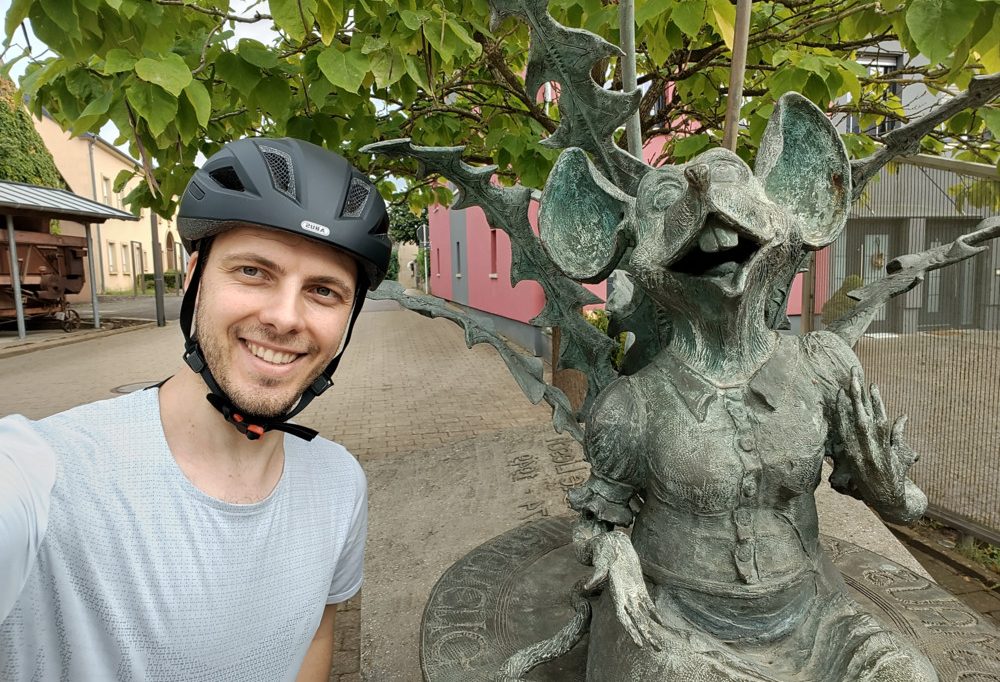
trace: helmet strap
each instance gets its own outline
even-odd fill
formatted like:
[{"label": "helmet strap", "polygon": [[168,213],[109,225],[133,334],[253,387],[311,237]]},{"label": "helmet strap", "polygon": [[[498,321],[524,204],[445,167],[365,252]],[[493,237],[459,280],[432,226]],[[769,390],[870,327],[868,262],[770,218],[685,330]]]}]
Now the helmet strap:
[{"label": "helmet strap", "polygon": [[204,380],[210,392],[206,395],[206,399],[227,421],[250,440],[256,440],[269,430],[282,431],[311,442],[319,432],[307,427],[286,422],[302,411],[316,398],[333,385],[331,378],[350,339],[354,325],[361,310],[366,289],[363,276],[359,277],[350,321],[340,348],[335,356],[323,371],[303,393],[298,402],[291,410],[278,417],[268,417],[248,414],[240,411],[214,378],[201,349],[192,332],[197,295],[207,250],[203,244],[188,287],[184,294],[180,316],[180,324],[185,340],[185,349],[183,357],[187,365]]}]

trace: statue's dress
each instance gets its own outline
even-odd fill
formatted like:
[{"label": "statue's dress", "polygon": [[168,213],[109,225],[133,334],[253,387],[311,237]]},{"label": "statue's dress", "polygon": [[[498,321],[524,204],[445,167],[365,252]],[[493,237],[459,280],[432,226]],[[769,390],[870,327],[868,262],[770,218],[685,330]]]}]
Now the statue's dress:
[{"label": "statue's dress", "polygon": [[[925,658],[849,600],[840,576],[819,547],[814,491],[819,483],[824,454],[835,439],[832,417],[839,389],[848,387],[856,357],[837,336],[820,331],[800,337],[781,336],[771,357],[745,384],[718,386],[666,351],[634,376],[621,378],[602,393],[591,414],[585,446],[593,468],[589,483],[570,494],[572,507],[623,527],[634,523],[631,537],[657,610],[675,631],[662,651],[637,647],[618,623],[607,590],[596,604],[589,645],[588,680],[801,680],[837,682],[848,680],[934,681],[938,678]],[[637,493],[643,502],[634,517],[628,502]]]}]

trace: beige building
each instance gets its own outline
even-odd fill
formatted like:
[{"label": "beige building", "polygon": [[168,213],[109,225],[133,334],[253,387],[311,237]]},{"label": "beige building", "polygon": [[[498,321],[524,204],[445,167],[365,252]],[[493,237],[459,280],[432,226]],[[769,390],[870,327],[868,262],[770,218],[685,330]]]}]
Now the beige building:
[{"label": "beige building", "polygon": [[[120,171],[139,169],[138,162],[100,137],[89,135],[72,137],[47,116],[34,120],[36,129],[53,157],[56,166],[74,193],[123,210],[131,210],[122,200],[141,178],[137,174],[121,193],[114,192],[113,184]],[[153,272],[150,209],[143,209],[139,222],[112,220],[92,228],[94,243],[94,266],[98,273],[97,289],[99,293],[131,291],[137,283],[136,275]],[[178,234],[175,221],[158,220],[162,264],[165,271],[182,270],[186,259]],[[62,221],[60,228],[64,234],[84,236],[84,226]],[[89,285],[79,297],[88,298]]]}]

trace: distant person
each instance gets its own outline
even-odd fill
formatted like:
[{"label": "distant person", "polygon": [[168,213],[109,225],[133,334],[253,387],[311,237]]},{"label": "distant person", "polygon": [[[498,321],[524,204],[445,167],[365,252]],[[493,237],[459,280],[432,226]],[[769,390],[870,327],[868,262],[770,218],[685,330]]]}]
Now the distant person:
[{"label": "distant person", "polygon": [[190,254],[181,318],[185,340],[184,365],[157,388],[78,407],[34,422],[17,415],[0,419],[0,681],[83,680],[232,681],[327,680],[331,670],[336,606],[360,590],[366,529],[366,481],[359,464],[344,448],[289,420],[328,387],[369,289],[377,286],[386,274],[390,252],[385,205],[371,182],[336,154],[298,140],[260,138],[228,143],[196,173],[182,196],[178,228]]}]

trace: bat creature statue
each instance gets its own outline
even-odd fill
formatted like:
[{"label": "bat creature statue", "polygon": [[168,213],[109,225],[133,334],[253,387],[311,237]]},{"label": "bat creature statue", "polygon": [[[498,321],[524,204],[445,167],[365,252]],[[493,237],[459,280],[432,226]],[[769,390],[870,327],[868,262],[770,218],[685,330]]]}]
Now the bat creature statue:
[{"label": "bat creature statue", "polygon": [[[866,385],[857,356],[838,335],[825,331],[790,337],[771,330],[766,318],[772,291],[793,279],[803,252],[828,246],[844,228],[851,196],[850,165],[838,134],[825,115],[803,97],[788,93],[777,103],[752,170],[733,152],[714,148],[683,165],[658,168],[644,175],[633,199],[604,178],[580,149],[567,149],[557,163],[541,200],[540,235],[551,259],[578,282],[603,279],[615,266],[630,272],[637,286],[670,318],[671,340],[645,367],[608,385],[597,398],[586,422],[584,448],[593,470],[589,482],[570,493],[570,505],[581,515],[573,537],[578,558],[594,570],[582,593],[592,595],[587,680],[671,681],[676,680],[925,682],[939,679],[927,659],[910,644],[885,628],[849,598],[844,582],[819,545],[815,492],[825,455],[833,459],[832,485],[839,491],[863,499],[888,520],[907,523],[923,515],[927,499],[906,475],[917,456],[904,441],[905,418],[890,421],[875,385]],[[574,231],[596,224],[613,227],[588,247]],[[513,658],[500,678],[518,678]]]}]

